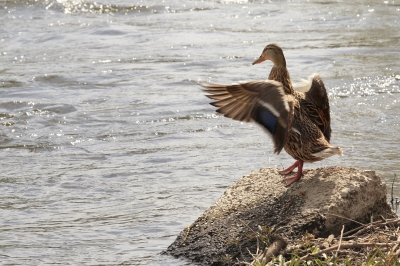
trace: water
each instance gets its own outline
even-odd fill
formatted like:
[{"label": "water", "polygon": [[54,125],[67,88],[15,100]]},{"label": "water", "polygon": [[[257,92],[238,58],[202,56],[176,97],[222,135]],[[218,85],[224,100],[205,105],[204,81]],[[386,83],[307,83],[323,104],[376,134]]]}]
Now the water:
[{"label": "water", "polygon": [[[2,173],[0,177],[0,262],[4,265],[187,265],[186,261],[159,255],[185,226],[190,224],[234,182],[243,175],[262,167],[286,167],[294,160],[286,154],[274,155],[271,139],[255,125],[236,122],[216,115],[196,81],[229,82],[266,79],[271,67],[270,61],[252,67],[251,62],[259,56],[265,45],[275,42],[283,46],[292,80],[296,81],[314,72],[321,74],[328,88],[331,103],[333,135],[331,143],[342,147],[345,157],[333,157],[318,163],[306,164],[305,168],[338,165],[377,170],[389,185],[395,173],[399,176],[400,140],[400,69],[399,65],[400,41],[400,4],[396,1],[271,1],[242,0],[208,1],[131,1],[121,0],[97,2],[69,1],[2,1],[0,5],[0,145]],[[400,195],[400,180],[396,181],[395,194]]]}]

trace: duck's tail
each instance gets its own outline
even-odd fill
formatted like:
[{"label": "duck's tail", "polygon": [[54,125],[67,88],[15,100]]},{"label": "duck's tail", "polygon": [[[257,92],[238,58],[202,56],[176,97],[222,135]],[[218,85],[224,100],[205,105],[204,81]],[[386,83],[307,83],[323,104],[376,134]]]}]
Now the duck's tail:
[{"label": "duck's tail", "polygon": [[330,146],[330,147],[323,150],[319,152],[312,154],[314,156],[323,159],[327,158],[336,154],[340,156],[344,155],[340,147]]}]

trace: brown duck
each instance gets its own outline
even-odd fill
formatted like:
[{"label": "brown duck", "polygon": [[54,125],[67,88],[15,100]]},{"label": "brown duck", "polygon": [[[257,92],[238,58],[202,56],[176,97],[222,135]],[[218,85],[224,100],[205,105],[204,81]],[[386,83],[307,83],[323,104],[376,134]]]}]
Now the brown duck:
[{"label": "brown duck", "polygon": [[329,143],[331,135],[329,101],[325,87],[319,75],[315,74],[293,87],[289,73],[286,67],[286,61],[282,49],[276,44],[269,44],[264,49],[261,55],[252,65],[257,64],[269,59],[274,64],[267,80],[242,83],[230,85],[222,84],[211,84],[203,85],[208,97],[214,100],[211,105],[218,107],[217,111],[227,117],[237,120],[247,122],[255,121],[271,134],[274,144],[274,152],[278,154],[283,149],[296,160],[294,164],[280,173],[286,175],[290,175],[297,166],[297,173],[284,179],[287,187],[300,179],[303,174],[303,163],[319,161],[336,154],[342,156],[342,148],[333,146]]}]

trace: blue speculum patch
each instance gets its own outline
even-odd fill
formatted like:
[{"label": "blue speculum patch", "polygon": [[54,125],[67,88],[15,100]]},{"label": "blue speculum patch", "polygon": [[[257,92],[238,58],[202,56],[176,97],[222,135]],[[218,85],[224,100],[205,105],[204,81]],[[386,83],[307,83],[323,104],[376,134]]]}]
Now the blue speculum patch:
[{"label": "blue speculum patch", "polygon": [[258,113],[259,121],[267,130],[273,134],[275,131],[276,124],[277,122],[277,118],[272,113],[265,109],[260,109],[262,110]]}]

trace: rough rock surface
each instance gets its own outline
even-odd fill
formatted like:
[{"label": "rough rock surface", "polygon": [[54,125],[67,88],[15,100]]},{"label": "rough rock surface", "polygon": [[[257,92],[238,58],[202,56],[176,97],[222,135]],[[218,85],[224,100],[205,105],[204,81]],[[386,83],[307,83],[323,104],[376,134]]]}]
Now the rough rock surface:
[{"label": "rough rock surface", "polygon": [[282,176],[278,173],[278,169],[264,168],[242,177],[224,193],[216,203],[208,209],[190,226],[184,229],[164,253],[178,257],[184,257],[203,265],[228,265],[237,259],[251,261],[248,250],[255,254],[256,240],[253,236],[259,225],[263,226],[279,228],[278,233],[289,241],[294,241],[301,238],[307,231],[318,237],[325,237],[331,234],[339,235],[343,224],[347,231],[358,225],[351,220],[363,223],[369,223],[372,217],[381,217],[390,218],[395,216],[387,202],[386,195],[386,187],[381,181],[380,176],[373,171],[364,171],[353,168],[339,167],[328,167],[303,171],[304,175],[300,181],[287,188],[282,184]]}]

